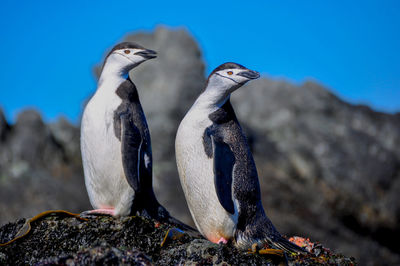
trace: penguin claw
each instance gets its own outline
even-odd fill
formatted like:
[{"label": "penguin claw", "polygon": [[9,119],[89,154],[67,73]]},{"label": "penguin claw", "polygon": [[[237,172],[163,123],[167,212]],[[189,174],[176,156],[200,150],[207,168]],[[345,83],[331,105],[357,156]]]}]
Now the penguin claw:
[{"label": "penguin claw", "polygon": [[162,247],[170,240],[174,241],[175,240],[181,239],[185,234],[185,232],[177,228],[170,228],[167,232],[160,246]]},{"label": "penguin claw", "polygon": [[248,253],[253,254],[257,253],[258,248],[258,244],[257,243],[253,243],[255,244],[252,244],[251,249],[249,249]]}]

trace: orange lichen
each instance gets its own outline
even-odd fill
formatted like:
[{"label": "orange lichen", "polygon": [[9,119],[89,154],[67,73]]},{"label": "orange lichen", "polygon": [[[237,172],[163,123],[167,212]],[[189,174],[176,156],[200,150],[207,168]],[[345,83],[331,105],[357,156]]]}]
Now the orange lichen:
[{"label": "orange lichen", "polygon": [[314,247],[314,243],[310,241],[310,239],[309,238],[305,238],[296,236],[289,238],[289,241],[299,246],[304,248],[308,251],[310,252],[313,248]]}]

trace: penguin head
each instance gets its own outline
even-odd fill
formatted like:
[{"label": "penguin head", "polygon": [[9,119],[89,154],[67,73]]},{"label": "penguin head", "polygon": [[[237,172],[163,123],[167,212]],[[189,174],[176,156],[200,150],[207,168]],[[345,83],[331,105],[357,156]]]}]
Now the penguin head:
[{"label": "penguin head", "polygon": [[242,65],[235,63],[229,62],[221,65],[212,71],[208,78],[207,83],[205,90],[210,92],[211,94],[211,90],[216,97],[227,97],[231,93],[242,86],[249,81],[260,77],[259,73],[255,71],[248,69]]},{"label": "penguin head", "polygon": [[115,68],[119,68],[120,72],[126,73],[133,68],[137,66],[143,62],[157,57],[157,53],[153,50],[147,49],[135,43],[131,42],[122,42],[124,43],[117,44],[109,53],[106,58],[105,63],[110,63]]}]

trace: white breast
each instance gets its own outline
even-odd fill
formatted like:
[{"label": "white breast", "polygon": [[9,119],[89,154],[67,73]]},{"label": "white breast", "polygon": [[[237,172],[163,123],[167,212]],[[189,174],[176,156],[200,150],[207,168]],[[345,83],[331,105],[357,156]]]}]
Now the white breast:
[{"label": "white breast", "polygon": [[121,103],[121,99],[115,94],[115,82],[112,88],[108,88],[107,83],[103,83],[98,89],[87,105],[82,118],[81,131],[81,147],[86,186],[92,206],[96,209],[101,208],[114,207],[117,215],[129,215],[131,204],[134,192],[127,182],[123,170],[121,152],[121,143],[115,135],[113,122],[114,118],[114,112]]},{"label": "white breast", "polygon": [[225,211],[218,199],[214,184],[213,158],[208,158],[204,150],[203,139],[204,130],[212,124],[207,116],[215,110],[205,109],[194,105],[184,118],[179,127],[177,134],[175,146],[176,148],[176,157],[179,174],[181,182],[190,211],[199,231],[211,241],[216,242],[222,237],[229,239],[233,236],[237,219],[237,212],[233,215]]}]

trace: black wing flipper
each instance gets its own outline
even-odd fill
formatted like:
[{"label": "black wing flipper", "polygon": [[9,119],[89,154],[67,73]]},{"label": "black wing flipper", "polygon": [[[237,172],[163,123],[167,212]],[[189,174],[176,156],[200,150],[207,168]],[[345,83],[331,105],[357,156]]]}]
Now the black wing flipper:
[{"label": "black wing flipper", "polygon": [[214,170],[214,176],[215,186],[218,198],[221,204],[228,213],[234,214],[234,203],[232,197],[232,191],[233,169],[235,161],[235,157],[228,144],[224,143],[222,140],[212,135],[209,137],[211,137],[213,148]]},{"label": "black wing flipper", "polygon": [[139,191],[140,185],[139,178],[139,174],[141,159],[141,150],[143,141],[141,137],[139,129],[135,126],[130,116],[126,114],[123,114],[120,116],[121,120],[121,144],[122,162],[124,171],[127,181],[131,187],[135,190],[135,192]]}]

